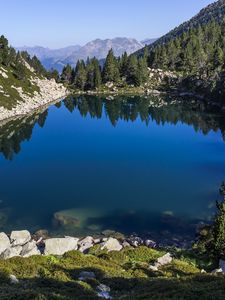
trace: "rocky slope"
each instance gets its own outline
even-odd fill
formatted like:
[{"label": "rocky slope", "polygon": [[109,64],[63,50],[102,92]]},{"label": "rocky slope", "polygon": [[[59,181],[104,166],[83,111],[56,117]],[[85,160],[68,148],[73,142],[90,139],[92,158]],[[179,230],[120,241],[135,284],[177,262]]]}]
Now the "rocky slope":
[{"label": "rocky slope", "polygon": [[25,115],[33,110],[65,96],[67,92],[66,88],[61,84],[56,83],[54,79],[48,80],[45,76],[47,73],[39,61],[35,58],[31,59],[27,53],[20,53],[15,51],[15,49],[9,46],[8,41],[3,35],[0,38],[0,121],[9,118],[21,115]]},{"label": "rocky slope", "polygon": [[[45,78],[41,79],[37,77],[33,77],[30,82],[39,89],[34,91],[33,95],[26,93],[22,87],[11,85],[7,91],[0,89],[0,93],[2,92],[4,96],[10,97],[10,90],[14,89],[13,92],[18,94],[18,98],[21,98],[15,102],[10,109],[7,108],[0,104],[0,121],[14,117],[19,116],[25,115],[42,106],[49,104],[54,101],[61,99],[68,94],[66,88],[61,84],[56,83],[54,79],[50,80],[46,79]],[[2,88],[1,81],[0,82],[0,88]],[[1,94],[0,99],[1,101]]]}]

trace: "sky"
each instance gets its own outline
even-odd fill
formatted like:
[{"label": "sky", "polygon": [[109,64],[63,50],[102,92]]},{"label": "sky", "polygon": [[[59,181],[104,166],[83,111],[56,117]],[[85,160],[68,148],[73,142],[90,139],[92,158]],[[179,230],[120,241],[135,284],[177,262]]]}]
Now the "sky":
[{"label": "sky", "polygon": [[106,39],[104,38],[125,37],[135,38],[139,41],[148,38],[156,38],[161,36],[180,24],[189,19],[210,3],[215,2],[212,0],[5,0],[0,0],[0,34],[4,34],[8,39],[11,45],[16,46],[30,46],[39,45],[51,48],[58,48],[77,44],[84,45],[85,43],[97,38]]}]

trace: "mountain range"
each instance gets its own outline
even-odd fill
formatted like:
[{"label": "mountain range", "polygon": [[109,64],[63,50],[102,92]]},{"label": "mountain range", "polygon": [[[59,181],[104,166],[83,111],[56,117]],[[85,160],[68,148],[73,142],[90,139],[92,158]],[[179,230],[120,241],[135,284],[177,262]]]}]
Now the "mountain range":
[{"label": "mountain range", "polygon": [[38,46],[32,47],[26,47],[28,46],[20,47],[15,48],[20,51],[26,51],[32,56],[36,55],[38,58],[47,69],[56,68],[59,72],[67,64],[74,66],[79,59],[85,60],[89,57],[91,58],[95,57],[100,60],[106,58],[108,51],[112,48],[114,51],[115,56],[121,56],[125,51],[130,54],[139,50],[143,48],[146,44],[148,45],[154,42],[156,39],[147,39],[140,42],[132,38],[128,38],[119,37],[112,39],[96,39],[84,45],[85,46],[76,45],[58,49],[51,49]]}]

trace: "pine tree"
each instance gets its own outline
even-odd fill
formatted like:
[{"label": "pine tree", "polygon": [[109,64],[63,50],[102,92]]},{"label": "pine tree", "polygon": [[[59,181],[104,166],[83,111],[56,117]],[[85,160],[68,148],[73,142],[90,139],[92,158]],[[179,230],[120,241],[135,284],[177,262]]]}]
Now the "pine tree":
[{"label": "pine tree", "polygon": [[121,57],[119,65],[120,65],[120,73],[121,77],[125,77],[126,79],[127,73],[128,61],[128,57],[127,52],[124,52],[124,53]]},{"label": "pine tree", "polygon": [[61,80],[64,82],[71,83],[72,75],[72,67],[68,64],[63,68],[61,76]]},{"label": "pine tree", "polygon": [[128,84],[139,85],[140,80],[139,79],[138,64],[138,60],[136,56],[135,55],[131,55],[128,60],[127,73],[127,80]]},{"label": "pine tree", "polygon": [[99,61],[95,58],[93,59],[94,73],[94,88],[98,88],[97,89],[101,86],[102,81],[101,74],[101,69],[99,65]]},{"label": "pine tree", "polygon": [[139,58],[138,62],[137,79],[136,85],[140,86],[141,85],[145,83],[146,82],[147,82],[148,77],[148,73],[147,58],[145,55],[143,58]]},{"label": "pine tree", "polygon": [[76,88],[83,90],[84,90],[86,83],[87,77],[86,68],[85,64],[83,60],[79,61],[78,60],[76,67],[76,71],[75,71],[76,73],[74,83]]},{"label": "pine tree", "polygon": [[108,54],[106,58],[105,64],[103,70],[103,80],[105,83],[108,82],[117,82],[120,80],[120,76],[119,71],[118,62],[115,56],[114,55],[113,50],[111,49]]}]

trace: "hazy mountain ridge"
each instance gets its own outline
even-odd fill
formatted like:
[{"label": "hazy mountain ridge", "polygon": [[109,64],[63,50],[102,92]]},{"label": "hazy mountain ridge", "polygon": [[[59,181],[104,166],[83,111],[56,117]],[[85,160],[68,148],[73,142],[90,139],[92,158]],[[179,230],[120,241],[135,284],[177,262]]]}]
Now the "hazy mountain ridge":
[{"label": "hazy mountain ridge", "polygon": [[97,39],[87,43],[83,46],[76,45],[63,48],[59,49],[51,49],[38,46],[32,47],[17,47],[17,50],[22,51],[27,51],[31,56],[36,55],[41,61],[44,66],[48,69],[55,68],[61,71],[64,65],[68,63],[74,66],[79,59],[82,59],[86,60],[88,56],[91,58],[95,56],[96,58],[101,59],[105,59],[109,50],[112,48],[116,56],[121,56],[125,51],[129,54],[137,51],[142,48],[145,44],[136,40],[137,39],[129,38],[117,37],[119,38],[101,40],[103,39]]}]

